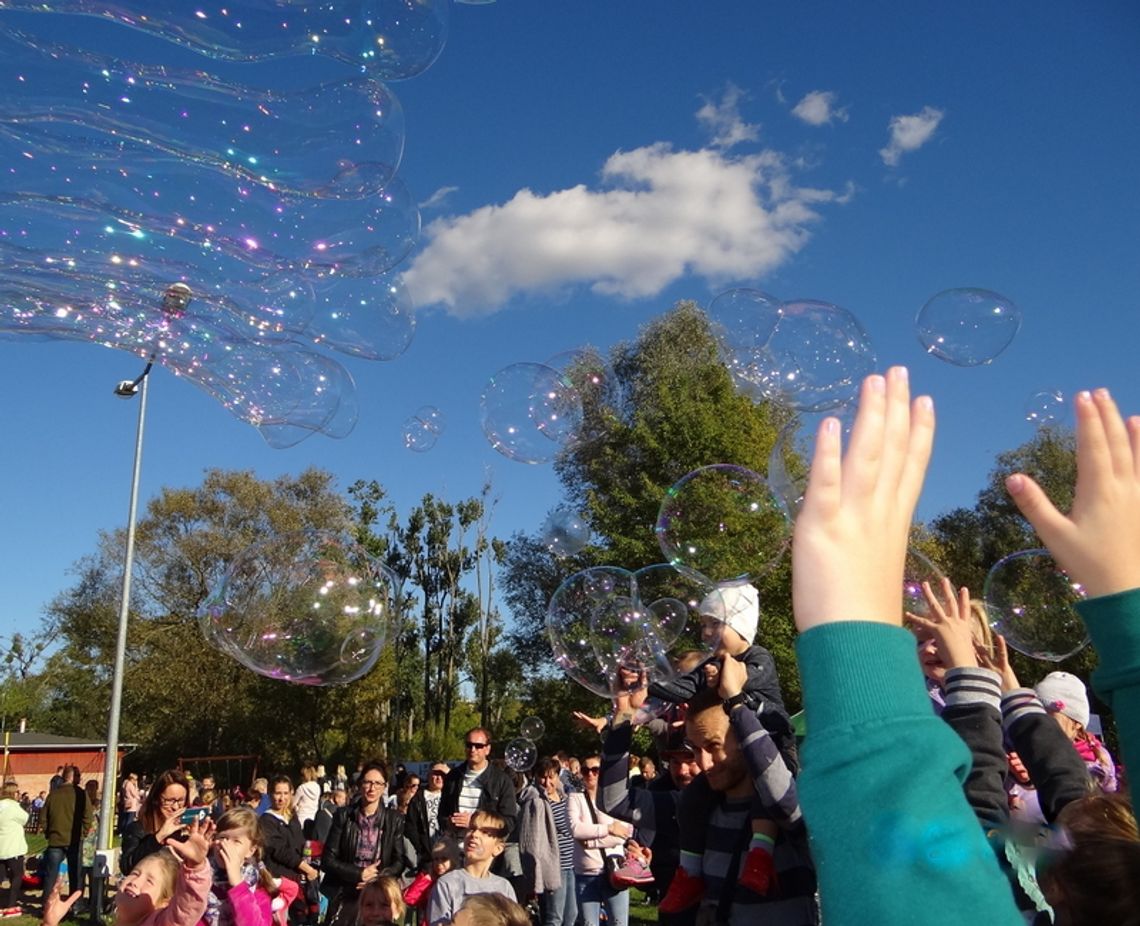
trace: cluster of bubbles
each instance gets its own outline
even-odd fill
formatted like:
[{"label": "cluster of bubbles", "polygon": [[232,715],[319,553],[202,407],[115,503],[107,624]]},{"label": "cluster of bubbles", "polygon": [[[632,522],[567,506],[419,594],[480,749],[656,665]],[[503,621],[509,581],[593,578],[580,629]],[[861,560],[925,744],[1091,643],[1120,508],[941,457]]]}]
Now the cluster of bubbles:
[{"label": "cluster of bubbles", "polygon": [[234,558],[225,574],[197,612],[203,636],[214,647],[260,675],[304,685],[325,686],[344,684],[359,679],[373,669],[384,648],[394,607],[396,580],[391,572],[344,532],[304,530],[280,534],[251,546]]},{"label": "cluster of bubbles", "polygon": [[433,448],[444,428],[444,421],[442,413],[434,406],[426,405],[421,407],[404,421],[403,428],[403,441],[406,448],[415,452],[425,452]]},{"label": "cluster of bubbles", "polygon": [[[314,5],[293,0],[238,0],[217,8],[171,0],[95,3],[88,0],[11,0],[0,10],[0,78],[6,91],[0,104],[0,157],[8,167],[0,194],[0,338],[85,340],[152,358],[202,388],[276,447],[287,447],[314,433],[344,438],[357,422],[356,386],[345,365],[317,348],[364,359],[391,360],[405,352],[416,328],[410,298],[394,272],[420,235],[419,207],[399,176],[405,137],[403,109],[387,82],[413,78],[437,59],[447,36],[451,0],[342,0]],[[138,30],[130,61],[120,57],[124,28]]]},{"label": "cluster of bubbles", "polygon": [[546,549],[558,557],[572,556],[582,551],[591,541],[591,530],[583,515],[572,507],[563,505],[555,508],[548,515],[541,528],[541,540]]},{"label": "cluster of bubbles", "polygon": [[605,360],[594,349],[582,348],[559,353],[544,363],[520,362],[505,366],[489,379],[480,398],[480,423],[485,437],[495,450],[514,461],[531,464],[547,463],[585,437],[584,425],[597,409],[620,407],[621,399],[617,378]]},{"label": "cluster of bubbles", "polygon": [[692,668],[712,655],[720,640],[721,625],[707,618],[702,621],[702,612],[715,612],[722,593],[716,584],[681,571],[668,564],[655,564],[633,572],[614,566],[598,566],[582,570],[563,581],[547,605],[546,628],[556,663],[567,676],[593,693],[609,698],[620,692],[642,692],[654,681],[665,681]]},{"label": "cluster of bubbles", "polygon": [[545,723],[539,718],[531,716],[523,719],[520,724],[519,731],[519,736],[510,740],[505,747],[505,760],[509,768],[519,772],[529,771],[534,765],[537,760],[538,753],[536,743],[545,733]]}]

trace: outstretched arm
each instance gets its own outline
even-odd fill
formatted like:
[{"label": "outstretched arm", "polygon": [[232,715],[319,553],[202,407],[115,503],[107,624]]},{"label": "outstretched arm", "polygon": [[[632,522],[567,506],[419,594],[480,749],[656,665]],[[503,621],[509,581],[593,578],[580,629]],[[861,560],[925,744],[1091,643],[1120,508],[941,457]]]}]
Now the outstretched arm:
[{"label": "outstretched arm", "polygon": [[948,924],[1020,924],[1011,893],[960,786],[969,768],[969,752],[951,730],[931,712],[910,634],[901,628],[901,590],[909,527],[925,474],[934,432],[933,404],[927,397],[911,403],[906,370],[896,368],[865,380],[850,447],[842,457],[838,420],[828,418],[819,429],[807,494],[795,528],[793,547],[793,595],[808,731],[798,791],[816,859],[824,920],[846,921],[857,910],[863,920],[884,924],[923,922],[934,908]]}]

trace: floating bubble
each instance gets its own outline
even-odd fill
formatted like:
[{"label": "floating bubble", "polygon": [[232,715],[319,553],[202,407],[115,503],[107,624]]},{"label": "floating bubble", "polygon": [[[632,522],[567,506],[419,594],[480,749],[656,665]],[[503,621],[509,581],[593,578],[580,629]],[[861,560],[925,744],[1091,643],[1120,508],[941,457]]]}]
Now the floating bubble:
[{"label": "floating bubble", "polygon": [[780,304],[778,322],[764,346],[751,349],[737,348],[729,369],[741,390],[755,399],[777,401],[799,411],[810,412],[838,408],[853,402],[863,379],[875,370],[876,358],[867,333],[854,315],[843,307],[812,300],[800,300]]},{"label": "floating bubble", "polygon": [[392,574],[346,534],[330,531],[306,530],[278,535],[249,547],[234,559],[220,584],[199,610],[199,620],[205,639],[260,675],[306,685],[340,684],[362,676],[375,665],[386,640],[391,604]]},{"label": "floating bubble", "polygon": [[658,674],[667,670],[666,645],[658,633],[656,616],[636,597],[624,596],[613,596],[595,606],[590,616],[591,645],[608,678],[616,680],[619,690],[635,690],[643,687]]},{"label": "floating bubble", "polygon": [[1020,328],[1022,314],[1014,303],[1000,294],[985,289],[959,288],[944,291],[931,298],[918,312],[915,323],[918,339],[928,353],[957,366],[967,367],[991,363],[1010,344]]},{"label": "floating bubble", "polygon": [[550,512],[543,524],[541,531],[543,545],[556,556],[572,556],[582,551],[590,542],[591,532],[588,524],[582,514],[567,506],[559,506]]},{"label": "floating bubble", "polygon": [[524,772],[530,770],[534,765],[537,759],[537,749],[535,743],[529,738],[524,736],[510,740],[505,746],[505,760],[508,767],[517,772]]},{"label": "floating bubble", "polygon": [[50,4],[34,0],[7,0],[4,9],[35,13],[75,14],[96,16],[155,35],[210,58],[250,63],[313,53],[326,56],[388,80],[407,79],[425,71],[438,56],[446,40],[450,15],[450,0],[338,0],[316,4],[295,0],[238,0],[213,11],[178,0],[146,0],[145,15],[139,15],[139,3],[84,0],[55,0]]},{"label": "floating bubble", "polygon": [[1025,417],[1028,422],[1037,427],[1045,427],[1059,424],[1066,420],[1068,410],[1063,393],[1059,390],[1041,390],[1030,396],[1025,405]]},{"label": "floating bubble", "polygon": [[523,719],[520,724],[520,734],[522,738],[535,742],[541,739],[545,733],[545,724],[540,718],[532,716]]},{"label": "floating bubble", "polygon": [[442,413],[433,406],[423,406],[405,420],[403,427],[403,440],[406,448],[415,452],[425,452],[434,446],[443,430],[444,424]]},{"label": "floating bubble", "polygon": [[[596,635],[593,625],[594,616],[599,610],[618,607],[634,598],[635,590],[632,573],[619,567],[597,566],[575,573],[563,581],[552,597],[547,607],[546,628],[555,662],[566,675],[593,693],[609,698],[621,681],[616,674],[612,659],[599,657]],[[610,644],[602,643],[602,650]]]},{"label": "floating bubble", "polygon": [[714,583],[691,572],[683,571],[670,564],[654,564],[637,570],[633,574],[638,599],[655,619],[655,630],[665,647],[671,651],[701,647],[701,608],[714,605],[719,596],[719,591]]},{"label": "floating bubble", "polygon": [[923,590],[923,583],[929,583],[933,592],[942,600],[942,582],[945,576],[941,569],[932,562],[929,558],[914,547],[908,547],[904,567],[902,598],[903,615],[909,613],[924,617],[930,617],[931,612]]},{"label": "floating bubble", "polygon": [[582,405],[578,393],[568,378],[547,365],[532,363],[516,363],[502,369],[489,380],[480,401],[482,430],[493,448],[510,459],[531,464],[550,462],[561,449],[572,442],[582,422]]},{"label": "floating bubble", "polygon": [[613,369],[595,348],[589,347],[561,352],[548,359],[544,364],[560,372],[571,384],[579,395],[584,411],[620,410],[623,403],[623,389]]},{"label": "floating bubble", "polygon": [[744,288],[734,288],[721,293],[712,300],[706,313],[709,319],[710,331],[717,342],[721,359],[739,388],[747,394],[754,395],[775,387],[769,381],[773,371],[760,365],[769,358],[763,353],[779,321],[781,304],[777,299],[759,290]]},{"label": "floating bubble", "polygon": [[994,630],[1004,636],[1009,645],[1026,656],[1044,661],[1059,662],[1078,652],[1088,644],[1090,638],[1074,605],[1086,597],[1085,590],[1061,569],[1045,549],[1033,549],[1010,554],[1000,560],[989,570],[984,585],[984,600]]},{"label": "floating bubble", "polygon": [[402,355],[411,343],[416,329],[416,316],[408,293],[399,277],[392,276],[366,280],[351,278],[339,278],[321,286],[318,297],[320,307],[305,332],[314,342],[345,354],[371,360],[391,361]]},{"label": "floating bubble", "polygon": [[780,559],[790,539],[790,526],[768,484],[762,476],[744,467],[727,464],[714,464],[690,472],[668,490],[660,508],[655,530],[661,550],[670,564],[699,580],[718,582],[744,579],[763,573]]}]

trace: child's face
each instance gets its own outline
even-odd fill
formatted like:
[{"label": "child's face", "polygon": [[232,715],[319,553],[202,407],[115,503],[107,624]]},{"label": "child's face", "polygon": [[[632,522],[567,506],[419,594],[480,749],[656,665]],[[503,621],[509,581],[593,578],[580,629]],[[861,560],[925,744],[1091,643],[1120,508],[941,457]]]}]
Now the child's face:
[{"label": "child's face", "polygon": [[225,864],[224,852],[230,854],[243,862],[248,860],[254,855],[254,848],[253,841],[243,829],[231,829],[215,833],[212,839],[211,851],[214,859],[221,864]]},{"label": "child's face", "polygon": [[365,892],[360,904],[360,926],[376,926],[393,922],[394,918],[394,913],[391,902],[387,894],[381,890],[376,889]]},{"label": "child's face", "polygon": [[444,874],[451,870],[452,866],[451,859],[443,856],[438,856],[432,858],[431,867],[433,880],[437,880]]},{"label": "child's face", "polygon": [[167,882],[165,867],[156,859],[144,858],[123,880],[119,886],[116,899],[116,920],[130,923],[139,921],[151,913],[168,905],[170,886]]}]

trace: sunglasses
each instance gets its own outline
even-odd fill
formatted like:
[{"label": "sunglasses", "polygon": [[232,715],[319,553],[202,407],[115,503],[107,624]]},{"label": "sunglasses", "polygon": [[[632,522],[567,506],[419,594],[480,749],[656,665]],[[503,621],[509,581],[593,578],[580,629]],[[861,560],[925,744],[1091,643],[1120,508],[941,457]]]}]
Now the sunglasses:
[{"label": "sunglasses", "polygon": [[445,773],[441,771],[432,771],[429,773],[429,777],[445,777]]},{"label": "sunglasses", "polygon": [[600,773],[600,766],[587,766],[582,768],[585,774],[596,774]]},{"label": "sunglasses", "polygon": [[482,749],[488,747],[490,743],[482,742],[465,742],[466,749]]}]

